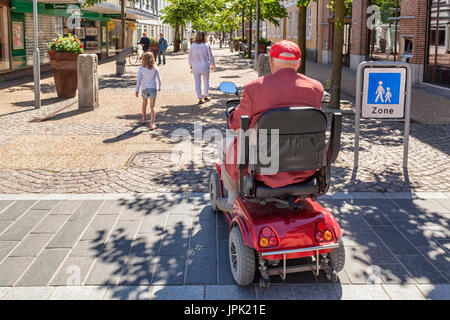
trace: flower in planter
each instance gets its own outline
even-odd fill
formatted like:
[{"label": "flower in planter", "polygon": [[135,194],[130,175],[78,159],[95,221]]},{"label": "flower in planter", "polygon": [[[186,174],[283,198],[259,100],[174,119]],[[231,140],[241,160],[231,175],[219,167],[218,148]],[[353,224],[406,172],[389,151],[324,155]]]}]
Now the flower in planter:
[{"label": "flower in planter", "polygon": [[63,36],[59,34],[58,33],[58,38],[57,38],[52,41],[48,43],[48,51],[51,53],[59,52],[63,52],[75,54],[79,54],[83,53],[83,45],[76,36],[73,35],[69,33],[68,36]]}]

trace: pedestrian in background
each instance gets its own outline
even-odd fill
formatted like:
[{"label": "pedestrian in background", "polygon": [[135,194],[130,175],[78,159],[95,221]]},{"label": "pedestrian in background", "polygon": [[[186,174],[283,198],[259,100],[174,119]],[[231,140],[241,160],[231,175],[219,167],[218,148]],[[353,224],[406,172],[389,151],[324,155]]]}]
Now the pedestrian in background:
[{"label": "pedestrian in background", "polygon": [[149,127],[151,131],[156,129],[155,120],[155,111],[154,109],[156,100],[157,92],[161,90],[161,81],[159,71],[155,64],[155,59],[153,53],[149,52],[143,53],[142,62],[142,66],[139,68],[136,89],[136,97],[140,96],[139,95],[139,91],[142,84],[142,119],[141,121],[143,124],[147,122],[146,108],[147,106],[147,100],[150,99],[151,118]]},{"label": "pedestrian in background", "polygon": [[[195,82],[195,87],[197,95],[199,105],[206,101],[210,100],[208,96],[209,87],[209,83],[210,67],[214,72],[215,68],[215,63],[211,48],[206,42],[206,34],[200,30],[196,35],[195,40],[191,47],[189,51],[189,59],[188,59],[191,71],[193,74]],[[203,78],[203,95],[202,92],[202,88],[201,81]]]},{"label": "pedestrian in background", "polygon": [[163,57],[163,63],[165,66],[166,62],[166,55],[165,55],[168,45],[167,41],[164,37],[164,34],[162,33],[160,34],[160,38],[158,41],[158,65],[162,64],[161,63],[161,54]]},{"label": "pedestrian in background", "polygon": [[148,38],[146,33],[144,32],[138,44],[141,44],[142,46],[143,51],[146,52],[149,50],[150,43],[150,39]]}]

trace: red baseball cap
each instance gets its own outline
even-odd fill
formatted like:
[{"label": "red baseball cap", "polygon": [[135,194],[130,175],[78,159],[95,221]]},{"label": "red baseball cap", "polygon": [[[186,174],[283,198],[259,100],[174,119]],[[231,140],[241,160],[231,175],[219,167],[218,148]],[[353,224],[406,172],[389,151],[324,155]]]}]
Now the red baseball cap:
[{"label": "red baseball cap", "polygon": [[297,60],[301,58],[301,52],[297,44],[291,41],[286,40],[282,40],[272,45],[269,54],[274,58],[286,60]]}]

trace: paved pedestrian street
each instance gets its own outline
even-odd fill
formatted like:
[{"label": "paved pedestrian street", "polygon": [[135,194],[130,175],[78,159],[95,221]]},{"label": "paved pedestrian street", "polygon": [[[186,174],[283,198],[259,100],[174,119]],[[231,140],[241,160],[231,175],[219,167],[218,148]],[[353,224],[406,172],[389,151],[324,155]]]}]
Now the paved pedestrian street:
[{"label": "paved pedestrian street", "polygon": [[[186,53],[168,54],[166,65],[160,67],[163,86],[156,103],[156,132],[140,124],[141,110],[140,101],[134,95],[138,67],[127,65],[124,77],[116,77],[114,61],[99,65],[99,108],[88,112],[78,111],[76,99],[62,100],[55,99],[53,79],[43,79],[43,108],[33,110],[33,83],[16,83],[10,86],[2,85],[0,91],[0,251],[0,299],[282,299],[450,299],[450,143],[450,125],[430,125],[411,123],[408,171],[402,169],[403,122],[362,122],[359,169],[353,170],[354,114],[344,113],[341,152],[332,172],[332,185],[329,193],[317,200],[335,215],[342,229],[346,252],[346,263],[337,283],[330,283],[323,273],[317,278],[310,272],[290,274],[284,282],[278,277],[271,277],[272,284],[266,290],[260,289],[258,277],[249,287],[237,287],[231,275],[228,252],[228,225],[223,215],[213,213],[209,203],[208,185],[213,164],[205,155],[215,155],[216,145],[207,135],[212,132],[225,132],[225,101],[234,98],[217,90],[221,81],[234,81],[242,93],[243,85],[257,76],[250,63],[227,49],[214,48],[217,70],[211,73],[211,101],[198,106]],[[194,156],[199,150],[203,156]]]},{"label": "paved pedestrian street", "polygon": [[289,274],[284,284],[279,277],[272,277],[272,285],[266,290],[261,289],[257,280],[254,285],[242,288],[235,285],[231,274],[228,257],[228,229],[225,217],[212,213],[207,194],[182,195],[167,193],[161,194],[18,195],[2,195],[0,203],[0,296],[4,299],[272,299],[450,299],[449,237],[450,199],[448,194],[428,193],[412,198],[400,193],[373,194],[369,193],[335,193],[321,199],[320,203],[335,214],[343,230],[346,249],[346,264],[336,284],[329,283],[323,273],[316,279],[312,272]]}]

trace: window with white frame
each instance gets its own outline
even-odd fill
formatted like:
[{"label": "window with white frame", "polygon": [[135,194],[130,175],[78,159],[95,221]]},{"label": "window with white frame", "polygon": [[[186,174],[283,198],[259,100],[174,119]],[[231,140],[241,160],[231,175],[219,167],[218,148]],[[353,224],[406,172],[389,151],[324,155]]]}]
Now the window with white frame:
[{"label": "window with white frame", "polygon": [[311,25],[312,23],[311,8],[307,8],[306,15],[306,39],[311,39]]}]

